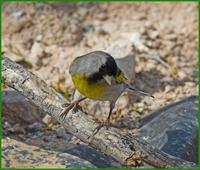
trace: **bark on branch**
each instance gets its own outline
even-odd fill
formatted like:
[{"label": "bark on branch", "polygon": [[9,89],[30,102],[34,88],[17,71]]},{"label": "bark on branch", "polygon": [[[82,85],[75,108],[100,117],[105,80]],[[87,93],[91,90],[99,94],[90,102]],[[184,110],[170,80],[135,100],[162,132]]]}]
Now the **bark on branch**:
[{"label": "bark on branch", "polygon": [[[16,90],[26,97],[36,105],[41,108],[52,116],[65,127],[67,131],[68,131],[83,141],[83,142],[88,143],[88,138],[93,134],[94,130],[97,126],[95,122],[91,117],[84,113],[80,111],[74,114],[70,111],[64,120],[59,117],[59,115],[63,109],[61,106],[66,102],[67,102],[65,98],[59,94],[42,80],[18,64],[12,61],[8,57],[3,56],[2,61],[2,74],[3,82],[8,86]],[[112,127],[107,130],[103,128],[93,137],[89,144],[91,146],[101,151],[106,154],[111,156],[123,164],[130,165],[136,165],[139,161],[145,162],[156,167],[192,167],[196,164],[189,162],[179,159],[167,154],[152,146],[145,141],[133,134],[129,134],[125,133],[118,129]]]}]

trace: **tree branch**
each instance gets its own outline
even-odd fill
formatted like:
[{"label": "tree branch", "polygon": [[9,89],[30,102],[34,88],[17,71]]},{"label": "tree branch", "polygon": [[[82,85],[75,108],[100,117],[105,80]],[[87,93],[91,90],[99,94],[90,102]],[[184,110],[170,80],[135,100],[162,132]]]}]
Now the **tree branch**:
[{"label": "tree branch", "polygon": [[67,131],[71,133],[80,139],[84,142],[106,154],[110,155],[123,164],[130,165],[136,165],[140,162],[143,161],[156,167],[192,167],[196,164],[182,160],[169,155],[152,146],[140,138],[139,138],[133,134],[127,134],[118,129],[112,127],[107,130],[105,128],[101,128],[99,132],[95,135],[89,143],[88,138],[93,134],[94,130],[98,125],[92,118],[84,113],[79,111],[74,114],[70,111],[64,120],[58,117],[62,110],[62,104],[67,103],[66,99],[59,94],[53,89],[47,85],[44,81],[40,79],[35,75],[25,69],[21,66],[12,61],[3,54],[2,65],[3,65],[2,72],[3,77],[3,82],[8,86],[15,89],[31,101],[36,105],[41,108],[52,116],[65,127]]}]

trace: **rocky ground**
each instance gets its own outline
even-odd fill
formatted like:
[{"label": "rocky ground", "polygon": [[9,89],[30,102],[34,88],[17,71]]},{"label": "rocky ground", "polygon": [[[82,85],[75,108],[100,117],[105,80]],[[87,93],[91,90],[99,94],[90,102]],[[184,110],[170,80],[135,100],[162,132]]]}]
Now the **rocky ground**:
[{"label": "rocky ground", "polygon": [[[145,115],[170,103],[177,101],[186,96],[197,95],[198,82],[198,4],[193,2],[163,3],[154,2],[145,3],[131,2],[121,3],[117,2],[109,3],[67,3],[63,4],[57,3],[4,3],[2,17],[2,50],[9,55],[11,59],[22,65],[46,81],[46,82],[68,98],[72,98],[73,90],[73,85],[68,73],[68,69],[71,62],[77,56],[96,50],[104,50],[109,52],[117,59],[122,58],[127,55],[131,54],[132,58],[129,63],[132,63],[128,70],[132,70],[130,74],[131,81],[138,88],[153,94],[155,99],[142,96],[127,94],[123,95],[118,101],[112,119],[115,120],[123,118],[131,120],[144,117]],[[3,167],[51,167],[52,164],[55,167],[120,167],[122,166],[114,160],[90,148],[68,133],[59,125],[48,117],[44,113],[18,94],[10,89],[4,87],[3,100]],[[83,105],[84,110],[89,114],[93,115],[95,119],[104,120],[107,115],[107,103],[102,103],[90,101],[86,101]],[[69,160],[63,163],[62,159]],[[33,156],[28,159],[28,154]],[[100,159],[94,160],[95,156]],[[93,157],[88,154],[93,153]]]}]

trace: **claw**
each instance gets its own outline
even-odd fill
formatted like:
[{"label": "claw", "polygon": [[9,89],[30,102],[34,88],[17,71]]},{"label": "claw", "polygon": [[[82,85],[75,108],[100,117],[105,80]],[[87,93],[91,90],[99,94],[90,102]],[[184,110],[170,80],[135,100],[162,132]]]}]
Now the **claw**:
[{"label": "claw", "polygon": [[112,125],[113,124],[108,121],[104,122],[98,122],[99,124],[94,130],[93,134],[89,137],[89,143],[90,143],[92,139],[99,131],[102,127],[106,127],[106,130],[108,130],[108,128],[112,126]]},{"label": "claw", "polygon": [[[75,104],[73,103],[69,104],[67,104],[68,105],[60,114],[59,116],[63,119],[65,119],[65,118],[70,110],[74,107]],[[66,104],[65,104],[62,105],[67,105]]]},{"label": "claw", "polygon": [[107,121],[105,122],[100,122],[99,125],[94,129],[99,131],[102,127],[106,127],[106,130],[108,130],[108,129],[111,125],[111,123]]},{"label": "claw", "polygon": [[70,110],[71,110],[72,108],[73,112],[77,112],[79,110],[83,111],[82,110],[82,109],[80,105],[79,106],[79,102],[80,102],[86,99],[86,97],[83,98],[78,100],[77,100],[71,103],[65,103],[61,106],[64,107],[66,107],[60,114],[59,116],[63,119],[65,119],[65,118]]},{"label": "claw", "polygon": [[67,107],[71,104],[69,103],[65,103],[61,106],[63,107]]},{"label": "claw", "polygon": [[79,110],[83,112],[82,108],[79,104],[75,104],[72,109],[73,112],[75,113]]}]

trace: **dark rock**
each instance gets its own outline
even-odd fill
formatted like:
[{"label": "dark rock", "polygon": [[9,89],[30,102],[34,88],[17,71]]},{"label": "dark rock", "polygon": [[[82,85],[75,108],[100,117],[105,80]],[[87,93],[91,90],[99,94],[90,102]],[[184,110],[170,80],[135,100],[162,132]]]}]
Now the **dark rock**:
[{"label": "dark rock", "polygon": [[142,125],[143,125],[139,132],[140,137],[156,147],[169,154],[192,162],[197,163],[198,159],[198,153],[197,155],[198,147],[198,118],[198,96],[192,96],[184,99],[178,102],[169,105],[159,110],[154,112],[145,118],[141,121]]},{"label": "dark rock", "polygon": [[56,133],[56,136],[59,138],[63,137],[66,133],[65,129],[62,127],[61,128],[55,129]]},{"label": "dark rock", "polygon": [[3,114],[4,118],[6,115],[10,121],[14,120],[16,124],[16,120],[23,121],[21,122],[28,123],[33,123],[33,122],[41,120],[41,119],[46,113],[27,100],[26,98],[14,90],[8,89],[4,91],[3,92],[2,98],[3,104]]},{"label": "dark rock", "polygon": [[26,128],[27,131],[30,132],[34,132],[42,130],[42,129],[44,126],[44,125],[38,122],[36,122],[32,124],[27,127]]},{"label": "dark rock", "polygon": [[73,147],[69,148],[65,148],[67,149],[65,151],[70,154],[77,156],[92,163],[94,165],[99,168],[107,168],[116,167],[120,168],[125,167],[111,157],[103,154],[104,153],[99,152],[92,148],[86,145],[84,145],[80,144],[82,145],[77,145]]},{"label": "dark rock", "polygon": [[[11,167],[17,168],[22,167],[45,168],[49,167],[54,168],[96,168],[96,166],[95,166],[88,161],[85,160],[73,155],[66,153],[52,151],[41,149],[35,146],[28,145],[22,142],[17,141],[13,139],[6,139],[8,140],[3,139],[2,141],[3,145],[2,143],[3,148],[7,148],[2,151],[3,159],[3,166],[4,168]],[[16,145],[19,147],[12,147]]]}]

